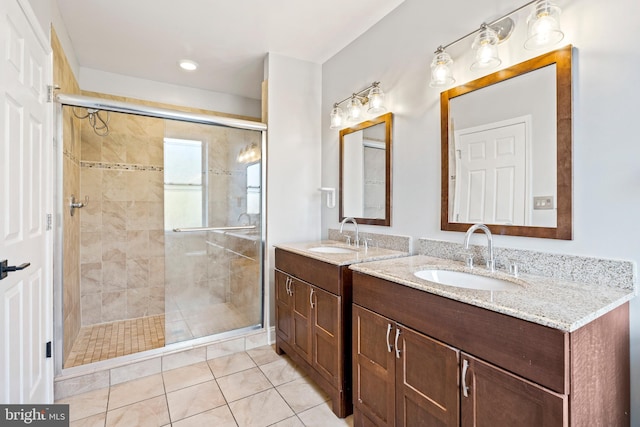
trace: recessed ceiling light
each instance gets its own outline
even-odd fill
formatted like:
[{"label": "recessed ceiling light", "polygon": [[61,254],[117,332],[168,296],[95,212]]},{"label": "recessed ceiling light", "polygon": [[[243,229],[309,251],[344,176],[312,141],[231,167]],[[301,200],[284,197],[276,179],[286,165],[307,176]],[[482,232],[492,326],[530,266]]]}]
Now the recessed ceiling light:
[{"label": "recessed ceiling light", "polygon": [[181,60],[177,63],[183,70],[188,71],[194,71],[198,68],[198,64],[195,62],[191,60]]}]

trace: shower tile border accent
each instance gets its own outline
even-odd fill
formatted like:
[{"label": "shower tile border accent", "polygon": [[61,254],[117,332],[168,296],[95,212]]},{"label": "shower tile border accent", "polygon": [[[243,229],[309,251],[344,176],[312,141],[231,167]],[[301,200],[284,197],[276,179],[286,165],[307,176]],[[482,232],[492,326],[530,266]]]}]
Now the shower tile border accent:
[{"label": "shower tile border accent", "polygon": [[196,359],[208,360],[227,355],[243,352],[275,342],[275,327],[266,328],[240,336],[186,348],[178,351],[170,350],[164,353],[144,358],[124,361],[117,366],[100,368],[99,363],[76,368],[80,372],[67,375],[58,376],[54,381],[54,397],[56,401],[72,396],[115,385],[124,382],[156,374],[192,363]]},{"label": "shower tile border accent", "polygon": [[[516,263],[520,272],[579,283],[589,283],[616,288],[633,290],[636,286],[637,280],[636,263],[632,261],[606,259],[566,254],[559,254],[520,249],[493,247],[496,264],[496,268],[505,269],[508,263]],[[422,238],[417,241],[417,254],[454,260],[463,261],[462,253],[463,249],[461,243]],[[479,265],[485,262],[486,246],[480,245],[471,245],[471,251],[474,255],[474,263]]]},{"label": "shower tile border accent", "polygon": [[[371,239],[370,245],[376,247],[410,253],[412,244],[412,238],[408,236],[385,234],[363,232],[359,232],[359,237],[363,239]],[[351,230],[346,230],[341,234],[338,229],[328,229],[328,237],[330,240],[341,241],[345,241],[345,236],[349,236],[353,239],[355,235],[355,232]]]},{"label": "shower tile border accent", "polygon": [[117,163],[99,162],[85,161],[81,161],[80,166],[85,168],[100,169],[112,170],[133,171],[151,171],[164,172],[164,166],[143,165],[137,164]]},{"label": "shower tile border accent", "polygon": [[70,160],[77,166],[80,165],[80,161],[79,158],[74,155],[73,152],[70,151],[65,148],[64,150],[63,148],[63,155]]}]

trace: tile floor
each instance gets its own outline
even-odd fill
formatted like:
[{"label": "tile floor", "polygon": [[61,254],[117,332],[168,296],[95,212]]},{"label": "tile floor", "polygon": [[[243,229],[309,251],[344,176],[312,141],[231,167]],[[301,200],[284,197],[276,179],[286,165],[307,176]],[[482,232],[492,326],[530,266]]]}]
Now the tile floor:
[{"label": "tile floor", "polygon": [[286,427],[337,427],[353,425],[352,416],[340,420],[332,412],[328,397],[285,356],[278,356],[272,346],[266,346],[164,372],[64,399],[55,403],[70,403],[71,427],[160,427],[164,426],[181,427],[265,427],[269,426]]},{"label": "tile floor", "polygon": [[68,368],[152,349],[165,346],[165,315],[147,317],[82,327],[64,364],[64,368]]}]

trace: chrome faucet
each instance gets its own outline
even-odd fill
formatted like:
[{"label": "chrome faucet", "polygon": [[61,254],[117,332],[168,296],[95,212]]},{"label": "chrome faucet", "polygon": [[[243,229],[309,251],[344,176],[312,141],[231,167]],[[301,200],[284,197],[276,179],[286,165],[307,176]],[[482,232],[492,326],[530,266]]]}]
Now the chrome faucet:
[{"label": "chrome faucet", "polygon": [[[492,239],[492,235],[488,227],[483,224],[479,223],[473,225],[467,230],[464,241],[464,249],[468,251],[471,235],[478,229],[484,232],[487,238],[488,257],[486,263],[487,267],[491,272],[495,272],[495,261],[493,252]],[[468,257],[467,264],[469,267],[473,267],[473,261],[472,257]]]},{"label": "chrome faucet", "polygon": [[358,225],[356,221],[353,217],[347,217],[342,220],[340,228],[340,234],[344,233],[343,232],[343,228],[346,222],[350,222],[349,221],[353,223],[355,227],[355,233],[354,246],[359,247],[359,236]]}]

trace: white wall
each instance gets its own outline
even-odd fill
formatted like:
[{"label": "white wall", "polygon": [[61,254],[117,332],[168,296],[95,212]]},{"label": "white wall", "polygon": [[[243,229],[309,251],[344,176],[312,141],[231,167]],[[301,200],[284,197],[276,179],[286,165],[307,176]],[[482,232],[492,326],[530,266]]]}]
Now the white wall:
[{"label": "white wall", "polygon": [[[320,236],[321,210],[320,211],[321,192],[317,189],[321,187],[320,156],[321,132],[319,120],[321,112],[321,65],[274,54],[269,54],[265,64],[265,76],[268,86],[267,203],[267,248],[268,252],[267,269],[270,277],[267,297],[273,309],[273,266],[274,244],[280,243],[318,240]],[[273,325],[273,311],[269,317]]]},{"label": "white wall", "polygon": [[[562,241],[505,236],[494,236],[494,243],[498,246],[638,261],[640,257],[640,159],[640,145],[635,126],[640,87],[637,83],[640,54],[636,38],[628,35],[637,33],[636,17],[640,15],[640,3],[635,0],[618,0],[615,5],[597,0],[557,1],[563,9],[562,23],[566,36],[559,47],[569,43],[574,45],[574,134],[573,144],[574,186],[573,241]],[[322,170],[323,186],[338,186],[338,130],[329,130],[329,114],[333,103],[377,80],[387,95],[386,101],[394,115],[393,158],[393,222],[390,228],[363,226],[366,231],[392,233],[462,242],[462,233],[440,231],[440,132],[439,91],[428,86],[431,60],[436,46],[450,42],[478,27],[481,22],[491,20],[520,6],[524,2],[513,0],[487,0],[482,2],[454,1],[436,4],[419,0],[407,0],[363,36],[323,64],[322,140]],[[631,302],[631,349],[632,425],[640,425],[640,297]],[[508,42],[500,47],[504,68],[543,52],[525,51],[521,46],[524,17],[519,16],[517,31]],[[472,40],[468,39],[448,50],[456,62],[455,72],[458,84],[481,76],[465,70],[470,64],[467,52]],[[338,211],[323,208],[322,229],[325,236],[328,227],[338,227]]]},{"label": "white wall", "polygon": [[159,82],[106,72],[85,67],[80,67],[80,73],[79,84],[82,90],[104,93],[121,96],[187,107],[199,108],[214,111],[259,118],[261,117],[261,100],[206,90]]}]

